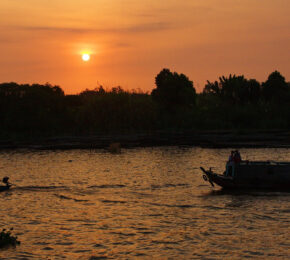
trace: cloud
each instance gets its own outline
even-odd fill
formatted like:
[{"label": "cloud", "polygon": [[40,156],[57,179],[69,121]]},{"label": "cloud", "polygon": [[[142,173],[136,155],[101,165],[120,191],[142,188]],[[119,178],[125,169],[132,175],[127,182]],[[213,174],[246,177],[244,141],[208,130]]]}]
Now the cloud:
[{"label": "cloud", "polygon": [[115,48],[125,48],[132,47],[132,45],[128,43],[124,42],[117,42],[111,45],[111,46]]},{"label": "cloud", "polygon": [[170,23],[160,22],[155,22],[157,23],[152,23],[140,24],[128,27],[118,28],[79,28],[67,27],[63,27],[35,26],[23,26],[13,27],[16,29],[20,30],[44,32],[53,33],[58,33],[81,34],[113,34],[111,33],[120,34],[128,34],[145,33],[159,31],[163,31],[168,30],[173,28],[173,27]]}]

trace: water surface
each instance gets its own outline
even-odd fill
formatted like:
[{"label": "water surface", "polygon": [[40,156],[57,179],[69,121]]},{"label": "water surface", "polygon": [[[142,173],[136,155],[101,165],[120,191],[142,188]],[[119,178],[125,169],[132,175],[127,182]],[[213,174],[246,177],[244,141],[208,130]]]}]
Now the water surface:
[{"label": "water surface", "polygon": [[[244,258],[263,259],[286,259],[290,257],[290,193],[276,192],[225,193],[203,181],[200,166],[207,168],[212,165],[215,171],[222,173],[231,149],[209,149],[181,147],[150,148],[124,149],[121,154],[113,155],[103,150],[33,151],[23,150],[0,152],[0,177],[10,176],[10,181],[18,185],[9,191],[0,193],[0,227],[13,228],[22,244],[18,247],[0,251],[1,259],[159,259],[240,259]],[[241,149],[243,159],[290,161],[290,149]]]}]

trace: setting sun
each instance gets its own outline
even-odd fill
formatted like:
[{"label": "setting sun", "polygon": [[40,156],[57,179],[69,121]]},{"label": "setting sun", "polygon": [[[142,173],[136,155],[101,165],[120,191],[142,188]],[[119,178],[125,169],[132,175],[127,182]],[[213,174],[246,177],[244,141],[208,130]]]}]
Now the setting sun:
[{"label": "setting sun", "polygon": [[90,59],[90,55],[86,53],[85,52],[82,56],[82,60],[85,61],[89,61]]}]

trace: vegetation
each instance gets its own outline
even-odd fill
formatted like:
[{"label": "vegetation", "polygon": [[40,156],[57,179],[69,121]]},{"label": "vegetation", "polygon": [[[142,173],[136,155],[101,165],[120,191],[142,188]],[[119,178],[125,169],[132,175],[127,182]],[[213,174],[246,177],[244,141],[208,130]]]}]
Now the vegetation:
[{"label": "vegetation", "polygon": [[17,236],[13,236],[11,233],[11,231],[14,229],[12,228],[11,227],[10,231],[6,231],[6,229],[3,229],[0,233],[0,248],[2,248],[8,246],[15,246],[20,244],[21,243],[17,240]]},{"label": "vegetation", "polygon": [[106,91],[101,85],[93,90],[86,90],[76,95],[65,95],[62,89],[58,86],[33,84],[34,85],[22,85],[15,83],[0,83],[0,138],[15,137],[27,138],[35,136],[76,135],[91,135],[107,133],[146,133],[158,131],[178,131],[232,129],[290,129],[290,85],[278,71],[271,73],[266,81],[261,83],[254,79],[247,79],[243,76],[229,75],[220,77],[218,81],[212,82],[208,81],[201,93],[197,94],[192,81],[185,75],[172,72],[168,69],[163,69],[155,78],[156,88],[150,93],[131,91],[124,91],[120,86]]},{"label": "vegetation", "polygon": [[156,87],[151,94],[154,101],[155,101],[167,111],[169,111],[178,107],[191,108],[195,105],[196,97],[196,92],[193,86],[193,82],[188,79],[184,74],[179,74],[175,72],[173,73],[168,69],[164,69],[156,76],[155,81]]}]

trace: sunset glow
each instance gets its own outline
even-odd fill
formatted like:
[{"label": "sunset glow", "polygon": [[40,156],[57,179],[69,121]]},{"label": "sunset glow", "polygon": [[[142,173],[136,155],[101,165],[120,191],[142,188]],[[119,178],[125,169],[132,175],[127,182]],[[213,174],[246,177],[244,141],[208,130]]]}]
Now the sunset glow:
[{"label": "sunset glow", "polygon": [[90,55],[88,53],[84,53],[82,56],[82,60],[85,61],[89,61],[90,59]]},{"label": "sunset glow", "polygon": [[[86,88],[93,89],[98,82],[108,87],[121,86],[126,89],[140,88],[145,91],[151,91],[154,87],[154,78],[162,68],[169,68],[180,73],[184,73],[193,81],[197,91],[201,91],[207,80],[214,80],[222,75],[240,74],[263,81],[271,71],[279,70],[286,78],[290,78],[290,39],[289,35],[290,19],[290,2],[283,0],[264,0],[262,5],[258,0],[225,1],[205,0],[188,1],[170,0],[164,7],[164,0],[149,0],[145,2],[135,1],[103,0],[39,1],[32,0],[22,1],[1,0],[0,5],[1,18],[0,23],[1,32],[0,41],[0,82],[15,81],[21,83],[48,82],[59,85],[68,93],[76,93]],[[90,67],[83,71],[83,63],[78,55],[82,50],[91,54],[97,52],[97,59],[90,59]]]},{"label": "sunset glow", "polygon": [[0,259],[158,259],[259,259],[290,260],[290,36],[290,0],[39,0],[0,0],[0,206]]}]

